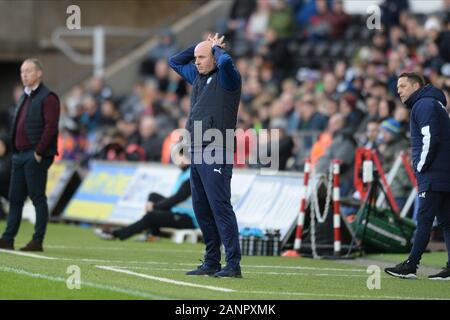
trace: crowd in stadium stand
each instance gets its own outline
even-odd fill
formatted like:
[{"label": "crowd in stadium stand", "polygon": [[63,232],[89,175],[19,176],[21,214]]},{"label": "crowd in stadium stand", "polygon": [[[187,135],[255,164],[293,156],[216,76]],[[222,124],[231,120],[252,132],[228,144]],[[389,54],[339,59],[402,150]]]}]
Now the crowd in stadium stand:
[{"label": "crowd in stadium stand", "polygon": [[[450,102],[450,1],[444,1],[442,11],[430,15],[412,14],[408,7],[408,1],[386,1],[380,5],[382,28],[371,30],[366,25],[366,16],[347,15],[341,1],[311,0],[250,0],[235,1],[228,18],[218,22],[215,31],[225,35],[227,45],[242,76],[242,95],[237,127],[243,129],[280,129],[281,133],[279,137],[281,170],[302,170],[304,157],[309,154],[318,171],[327,171],[330,159],[342,159],[342,179],[344,195],[351,191],[355,147],[362,146],[377,149],[387,170],[391,167],[398,151],[408,148],[408,112],[401,103],[396,92],[397,75],[404,71],[417,71],[424,75],[428,82],[444,90]],[[139,78],[127,96],[116,96],[110,87],[100,78],[94,78],[86,88],[80,85],[74,88],[62,102],[59,145],[59,159],[74,160],[85,166],[90,159],[170,162],[170,147],[178,128],[184,128],[190,105],[190,87],[167,65],[167,58],[180,50],[173,34],[166,30],[160,34],[159,43],[142,62]],[[259,142],[248,138],[244,133],[237,136],[238,147],[249,155]],[[399,202],[404,201],[407,188],[401,183],[394,188],[394,193]],[[21,91],[19,86],[14,93],[16,101]],[[446,106],[450,114],[450,103]]]}]

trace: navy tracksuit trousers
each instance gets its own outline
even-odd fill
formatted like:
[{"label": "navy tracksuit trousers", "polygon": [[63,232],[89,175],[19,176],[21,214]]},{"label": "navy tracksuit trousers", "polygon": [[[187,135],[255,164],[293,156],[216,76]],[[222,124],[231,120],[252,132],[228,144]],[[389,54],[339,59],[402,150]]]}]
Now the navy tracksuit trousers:
[{"label": "navy tracksuit trousers", "polygon": [[426,192],[419,193],[419,205],[417,217],[417,228],[411,252],[408,260],[412,263],[418,265],[430,239],[433,222],[435,217],[437,216],[438,224],[442,229],[448,253],[448,259],[447,266],[450,267],[450,193],[446,192],[428,191]]},{"label": "navy tracksuit trousers", "polygon": [[[206,247],[204,259],[204,264],[211,267],[220,267],[221,255],[220,248],[222,242],[225,249],[227,267],[235,268],[240,264],[241,256],[239,241],[239,234],[236,216],[230,201],[231,197],[231,183],[233,164],[217,164],[197,163],[191,160],[191,175],[190,180],[193,206],[198,223],[202,232]],[[191,159],[195,158],[193,153]]]}]

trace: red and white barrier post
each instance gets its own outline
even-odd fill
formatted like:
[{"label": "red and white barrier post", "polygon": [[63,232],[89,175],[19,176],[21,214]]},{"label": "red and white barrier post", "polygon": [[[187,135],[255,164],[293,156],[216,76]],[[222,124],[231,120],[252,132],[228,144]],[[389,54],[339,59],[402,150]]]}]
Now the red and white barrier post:
[{"label": "red and white barrier post", "polygon": [[340,160],[332,160],[333,184],[333,217],[334,239],[334,255],[338,257],[341,253],[341,233],[340,227],[341,223],[340,214]]},{"label": "red and white barrier post", "polygon": [[304,172],[304,176],[302,189],[300,197],[300,209],[297,222],[296,233],[293,250],[286,251],[282,256],[299,256],[299,251],[301,247],[303,227],[305,218],[306,200],[307,190],[309,181],[309,177],[311,172],[311,162],[309,158],[305,159]]}]

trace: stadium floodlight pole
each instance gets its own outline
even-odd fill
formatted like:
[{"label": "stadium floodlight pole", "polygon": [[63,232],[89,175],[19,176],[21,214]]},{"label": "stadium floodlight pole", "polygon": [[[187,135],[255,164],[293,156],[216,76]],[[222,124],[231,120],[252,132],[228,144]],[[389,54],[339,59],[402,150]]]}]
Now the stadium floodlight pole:
[{"label": "stadium floodlight pole", "polygon": [[305,215],[306,202],[308,183],[309,185],[309,178],[311,171],[311,162],[310,158],[306,158],[304,168],[303,184],[300,197],[300,209],[297,222],[296,234],[294,244],[293,250],[289,250],[283,253],[283,256],[296,257],[300,256],[299,252],[301,247],[303,227],[304,223]]},{"label": "stadium floodlight pole", "polygon": [[340,160],[332,160],[333,180],[333,218],[334,240],[334,256],[340,256],[341,252],[341,233],[340,226],[341,228],[340,207]]}]

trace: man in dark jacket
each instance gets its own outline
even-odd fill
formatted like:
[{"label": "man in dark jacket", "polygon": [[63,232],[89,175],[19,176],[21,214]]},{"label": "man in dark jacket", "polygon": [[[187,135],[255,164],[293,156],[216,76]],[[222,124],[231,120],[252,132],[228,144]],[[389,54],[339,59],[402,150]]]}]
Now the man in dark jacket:
[{"label": "man in dark jacket", "polygon": [[443,231],[447,249],[449,255],[447,265],[440,273],[428,277],[431,279],[450,280],[450,150],[450,120],[445,108],[446,100],[443,92],[431,85],[425,85],[422,77],[416,73],[404,73],[399,76],[397,87],[400,98],[411,111],[410,124],[411,134],[412,160],[418,183],[419,203],[416,234],[409,258],[402,263],[392,268],[386,268],[385,271],[390,275],[402,278],[416,278],[416,271],[422,255],[426,248],[429,240],[433,222],[436,216]]},{"label": "man in dark jacket", "polygon": [[[233,148],[234,137],[227,137],[226,133],[235,130],[237,121],[237,116],[241,92],[241,77],[234,65],[232,58],[224,49],[224,37],[219,38],[218,33],[214,37],[209,36],[207,40],[189,48],[169,59],[169,65],[189,83],[193,85],[191,97],[191,107],[186,127],[191,134],[191,187],[194,210],[206,244],[204,263],[194,270],[187,272],[189,276],[209,275],[217,277],[241,277],[240,261],[241,257],[237,220],[231,204],[231,183],[233,164],[233,152],[229,147]],[[224,244],[227,264],[222,270],[221,265],[221,243]],[[220,134],[208,139],[207,134],[212,132]],[[215,140],[211,144],[205,141]],[[195,66],[191,63],[195,58]],[[223,138],[221,142],[217,137]]]},{"label": "man in dark jacket", "polygon": [[58,96],[49,89],[42,83],[43,67],[40,61],[36,59],[26,59],[21,66],[21,76],[24,87],[24,92],[16,108],[11,135],[13,152],[11,182],[9,197],[10,207],[6,229],[0,240],[0,248],[14,250],[14,238],[19,230],[25,198],[29,196],[35,208],[36,214],[35,231],[32,240],[24,247],[20,249],[23,251],[43,251],[43,243],[49,214],[46,195],[46,187],[48,170],[53,162],[54,157],[57,153],[57,142],[60,105]]}]

